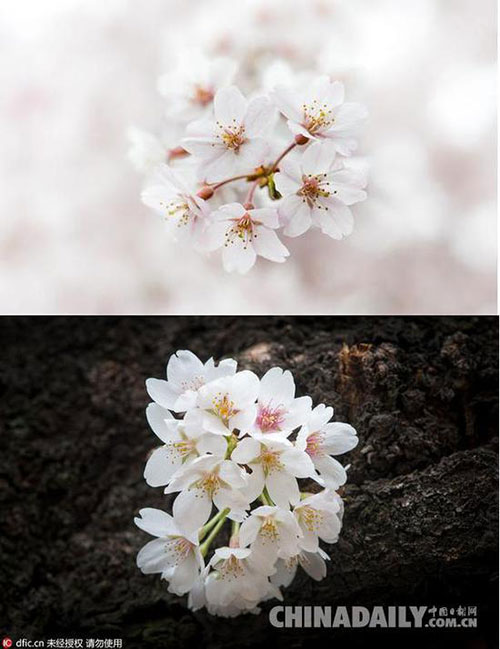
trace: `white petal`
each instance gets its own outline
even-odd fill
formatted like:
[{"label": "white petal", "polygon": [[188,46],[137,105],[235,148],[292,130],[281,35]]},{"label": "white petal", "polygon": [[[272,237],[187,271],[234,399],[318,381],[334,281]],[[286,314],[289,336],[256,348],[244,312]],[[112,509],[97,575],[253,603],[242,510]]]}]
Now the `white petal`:
[{"label": "white petal", "polygon": [[[175,433],[171,427],[167,425],[166,421],[174,421],[173,417],[169,411],[156,403],[150,403],[146,409],[146,416],[148,423],[155,434],[164,442],[170,441]],[[156,379],[149,379],[154,381]]]},{"label": "white petal", "polygon": [[325,485],[330,488],[336,490],[346,482],[347,476],[345,469],[337,460],[330,456],[325,456],[323,457],[315,458],[314,464],[316,468],[320,473],[325,482]]},{"label": "white petal", "polygon": [[281,457],[281,462],[285,465],[286,471],[299,478],[312,477],[315,473],[314,466],[311,459],[308,454],[296,448],[290,448],[282,452]]},{"label": "white petal", "polygon": [[272,208],[260,208],[249,211],[252,219],[253,220],[257,220],[261,222],[268,228],[275,229],[279,228],[279,220],[277,210]]},{"label": "white petal", "polygon": [[199,575],[200,567],[194,552],[190,552],[184,560],[178,564],[175,570],[169,580],[169,586],[168,590],[180,596],[188,592],[194,585]]},{"label": "white petal", "polygon": [[154,536],[163,537],[177,532],[174,520],[169,514],[161,510],[153,508],[144,508],[139,511],[139,517],[134,518],[135,524],[141,529]]},{"label": "white petal", "polygon": [[212,500],[205,491],[193,487],[188,489],[181,491],[175,500],[173,506],[173,515],[180,528],[189,533],[202,527],[207,521],[210,516],[212,508]]},{"label": "white petal", "polygon": [[153,378],[146,379],[146,388],[149,395],[154,401],[164,408],[172,410],[179,395],[179,392],[175,391],[166,381]]},{"label": "white petal", "polygon": [[328,424],[325,430],[325,440],[322,446],[325,451],[330,454],[337,455],[347,452],[356,447],[359,441],[355,429],[348,424],[337,422],[336,423]]},{"label": "white petal", "polygon": [[271,471],[266,478],[266,485],[270,496],[274,503],[280,507],[287,508],[290,502],[293,506],[298,503],[300,499],[300,494],[296,478],[292,476],[284,471]]},{"label": "white petal", "polygon": [[274,91],[270,93],[270,97],[280,111],[286,117],[295,121],[300,121],[302,116],[300,111],[301,97],[293,89],[282,86],[277,86]]},{"label": "white petal", "polygon": [[326,173],[329,171],[335,159],[335,145],[329,142],[315,142],[307,148],[302,157],[301,162],[304,173],[315,175]]},{"label": "white petal", "polygon": [[171,451],[163,446],[154,450],[146,464],[144,472],[144,478],[149,486],[156,487],[167,485],[174,473],[182,465],[182,457],[179,455],[173,455]]},{"label": "white petal", "polygon": [[210,453],[222,457],[224,456],[227,448],[227,443],[223,436],[209,433],[201,436],[198,440],[196,444],[197,451],[202,455],[203,454]]},{"label": "white petal", "polygon": [[262,135],[266,132],[273,123],[275,114],[275,108],[267,97],[258,97],[249,102],[246,115],[244,119],[244,123],[246,128],[246,135],[251,138]]},{"label": "white petal", "polygon": [[246,464],[260,455],[260,443],[256,440],[250,437],[246,437],[241,440],[231,454],[231,459],[240,464]]},{"label": "white petal", "polygon": [[233,461],[229,460],[225,460],[220,463],[219,475],[222,480],[234,488],[239,489],[245,487],[246,483],[245,474],[239,466]]},{"label": "white petal", "polygon": [[229,126],[234,123],[241,124],[244,118],[247,107],[247,101],[239,89],[239,88],[233,85],[220,89],[216,94],[214,100],[214,112],[216,121],[220,122],[225,126]]},{"label": "white petal", "polygon": [[352,233],[354,222],[352,213],[349,208],[340,201],[332,197],[328,199],[324,199],[324,205],[329,209],[323,209],[313,208],[312,217],[314,223],[326,234],[335,239],[342,239],[342,237]]},{"label": "white petal", "polygon": [[231,272],[235,271],[241,274],[248,272],[254,265],[256,260],[256,253],[252,244],[250,243],[246,243],[238,238],[232,241],[223,249],[222,256],[224,269],[228,272]]},{"label": "white petal", "polygon": [[294,399],[295,393],[295,385],[293,377],[289,370],[284,371],[278,367],[274,367],[267,371],[260,381],[259,398],[259,402],[267,405],[270,401],[275,404],[288,405]]},{"label": "white petal", "polygon": [[302,567],[314,580],[319,581],[323,579],[326,575],[326,564],[322,557],[315,553],[303,552],[300,556],[299,560]]},{"label": "white petal", "polygon": [[300,197],[296,195],[290,195],[285,198],[279,208],[279,213],[285,226],[284,230],[284,234],[291,237],[296,237],[306,232],[311,226],[311,210],[305,201]]},{"label": "white petal", "polygon": [[288,249],[283,245],[274,231],[263,227],[259,227],[253,242],[254,249],[257,254],[271,261],[278,262],[284,262],[289,254]]},{"label": "white petal", "polygon": [[165,551],[166,540],[163,538],[158,538],[146,544],[139,552],[137,556],[137,565],[144,574],[161,573],[169,565],[168,558]]}]

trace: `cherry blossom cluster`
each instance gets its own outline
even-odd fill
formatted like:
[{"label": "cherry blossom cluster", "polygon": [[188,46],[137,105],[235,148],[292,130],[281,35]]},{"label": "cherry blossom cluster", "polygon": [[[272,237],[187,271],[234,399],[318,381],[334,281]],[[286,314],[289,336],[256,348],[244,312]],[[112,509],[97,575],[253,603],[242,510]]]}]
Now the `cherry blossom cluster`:
[{"label": "cherry blossom cluster", "polygon": [[284,262],[290,253],[277,234],[278,229],[287,237],[298,237],[314,226],[334,239],[342,239],[353,231],[352,205],[365,199],[366,172],[353,162],[352,155],[357,146],[356,134],[368,114],[362,105],[344,101],[344,85],[326,75],[300,74],[293,78],[286,75],[246,97],[234,82],[237,69],[232,59],[222,57],[208,58],[194,53],[172,72],[160,79],[158,87],[165,100],[164,136],[160,138],[137,130],[132,131],[133,146],[128,154],[137,166],[149,172],[142,196],[143,202],[161,215],[175,240],[186,242],[205,253],[221,249],[224,270],[246,273],[253,267],[258,256],[274,262]]},{"label": "cherry blossom cluster", "polygon": [[[310,396],[296,397],[294,379],[289,371],[274,366],[260,379],[251,370],[238,371],[235,359],[222,360],[217,366],[211,358],[205,364],[190,351],[182,350],[171,356],[167,366],[166,380],[148,379],[145,386],[152,401],[146,411],[148,423],[163,444],[151,453],[145,467],[145,480],[151,487],[163,487],[166,494],[176,494],[171,514],[155,508],[141,509],[134,522],[143,530],[156,537],[142,548],[137,557],[137,564],[144,574],[158,573],[169,583],[168,590],[178,595],[189,593],[188,604],[194,611],[204,607],[213,615],[234,616],[247,612],[259,613],[258,603],[271,598],[283,599],[279,588],[290,585],[299,565],[316,581],[325,577],[327,554],[319,545],[320,540],[330,544],[337,541],[342,522],[343,502],[337,491],[346,481],[346,468],[333,457],[351,450],[359,443],[356,432],[351,425],[332,421],[333,409],[322,404],[313,408]],[[298,480],[306,480],[309,490],[302,490]]]}]

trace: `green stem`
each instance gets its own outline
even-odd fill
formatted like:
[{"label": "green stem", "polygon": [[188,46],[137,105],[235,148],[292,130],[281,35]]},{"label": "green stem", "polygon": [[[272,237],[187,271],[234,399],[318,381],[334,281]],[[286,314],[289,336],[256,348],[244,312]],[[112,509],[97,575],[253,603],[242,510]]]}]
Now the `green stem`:
[{"label": "green stem", "polygon": [[199,539],[201,542],[206,535],[218,522],[223,515],[225,516],[231,510],[227,509],[219,512],[202,527],[199,533]]},{"label": "green stem", "polygon": [[240,523],[235,521],[232,521],[231,536],[234,536],[238,534],[240,526]]},{"label": "green stem", "polygon": [[200,547],[200,552],[204,558],[207,554],[209,549],[212,542],[215,538],[219,532],[223,525],[230,510],[226,509],[222,511],[223,515],[217,523],[209,535]]}]

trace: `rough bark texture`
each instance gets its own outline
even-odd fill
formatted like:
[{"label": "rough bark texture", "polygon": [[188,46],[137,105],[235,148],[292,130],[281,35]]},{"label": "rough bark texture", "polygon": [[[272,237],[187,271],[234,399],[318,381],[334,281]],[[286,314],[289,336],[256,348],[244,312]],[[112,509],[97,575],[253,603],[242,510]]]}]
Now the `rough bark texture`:
[{"label": "rough bark texture", "polygon": [[[497,451],[498,327],[496,318],[204,318],[40,319],[2,319],[0,365],[1,442],[0,469],[0,574],[1,578],[0,633],[35,639],[53,637],[123,637],[125,647],[237,647],[273,643],[276,647],[325,646],[361,646],[380,641],[388,646],[469,647],[495,646],[497,542]],[[457,632],[297,629],[277,630],[269,624],[266,603],[263,614],[226,620],[188,611],[184,599],[169,594],[157,576],[143,576],[135,566],[135,554],[149,537],[134,527],[132,518],[141,506],[168,506],[169,498],[145,485],[142,474],[145,458],[156,442],[145,421],[145,377],[162,375],[167,357],[178,348],[189,348],[203,357],[233,356],[260,375],[275,364],[293,371],[299,392],[335,407],[337,419],[351,422],[358,430],[361,444],[344,459],[352,464],[345,493],[346,511],[340,541],[328,549],[332,559],[327,578],[318,584],[301,573],[285,592],[285,604],[324,605],[421,604],[478,605],[479,629]]]}]

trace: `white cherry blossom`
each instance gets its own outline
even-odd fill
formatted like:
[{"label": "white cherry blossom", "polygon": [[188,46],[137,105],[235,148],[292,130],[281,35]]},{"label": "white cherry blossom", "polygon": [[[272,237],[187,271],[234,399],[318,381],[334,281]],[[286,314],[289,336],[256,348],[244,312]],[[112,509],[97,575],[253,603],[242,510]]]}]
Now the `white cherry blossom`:
[{"label": "white cherry blossom", "polygon": [[302,499],[300,503],[294,508],[294,515],[302,532],[302,536],[299,543],[302,549],[311,552],[317,552],[319,545],[319,539],[329,543],[334,543],[338,538],[341,528],[341,521],[340,517],[341,509],[341,499],[334,491],[326,489],[319,493],[311,495]]},{"label": "white cherry blossom", "polygon": [[144,473],[145,480],[151,487],[166,486],[174,474],[179,468],[199,456],[207,453],[211,453],[222,457],[225,453],[227,446],[226,441],[221,437],[207,433],[203,434],[199,427],[189,425],[189,419],[187,422],[174,419],[168,410],[153,402],[147,407],[146,416],[149,424],[153,431],[161,440],[164,444],[153,451],[147,462]]},{"label": "white cherry blossom", "polygon": [[249,437],[244,437],[237,445],[231,456],[232,460],[240,464],[248,465],[252,472],[248,477],[248,485],[246,493],[251,503],[266,487],[273,502],[280,507],[287,508],[289,504],[296,505],[300,499],[300,494],[297,479],[315,476],[314,466],[310,458],[304,451],[294,447],[288,440],[268,440],[262,441]]},{"label": "white cherry blossom", "polygon": [[[319,542],[336,543],[342,526],[343,501],[334,489],[345,480],[345,469],[330,455],[348,451],[357,444],[357,434],[350,425],[330,422],[334,410],[322,404],[312,409],[310,396],[296,396],[294,379],[290,372],[274,366],[261,378],[249,370],[237,371],[236,361],[228,359],[216,365],[212,359],[204,363],[190,351],[180,350],[168,360],[166,380],[148,379],[146,388],[153,401],[146,409],[147,421],[163,445],[153,450],[146,463],[145,478],[148,485],[164,487],[165,494],[173,494],[172,514],[146,507],[134,521],[140,528],[157,537],[138,552],[137,565],[145,574],[158,573],[168,582],[170,591],[179,595],[188,593],[188,605],[193,611],[205,607],[211,615],[232,617],[245,613],[259,614],[259,604],[271,598],[282,599],[280,587],[290,583],[299,564],[315,580],[325,577],[327,556]],[[300,480],[313,479],[325,488],[315,495],[303,490]],[[221,532],[230,521],[230,529],[228,546],[220,547]]]},{"label": "white cherry blossom", "polygon": [[194,192],[180,175],[164,163],[158,167],[142,192],[141,197],[144,204],[154,209],[159,215],[163,217],[168,228],[174,239],[187,241],[196,247],[200,246],[203,233],[207,226],[210,209],[207,203]]},{"label": "white cherry blossom", "polygon": [[247,209],[239,203],[232,203],[223,206],[213,213],[205,234],[205,246],[207,250],[214,250],[222,248],[222,259],[224,268],[228,272],[236,271],[240,273],[246,273],[253,267],[258,255],[275,262],[284,262],[289,253],[286,247],[282,244],[274,230],[280,226],[277,211],[271,208]]},{"label": "white cherry blossom", "polygon": [[199,389],[207,383],[222,377],[234,375],[236,371],[236,362],[231,359],[221,360],[217,367],[211,357],[205,364],[194,354],[187,350],[180,350],[170,357],[166,370],[167,381],[151,378],[146,381],[146,386],[149,396],[162,407],[177,412],[184,412],[195,405]]},{"label": "white cherry blossom", "polygon": [[161,510],[150,508],[140,509],[139,516],[133,520],[139,528],[158,538],[147,543],[139,552],[137,558],[137,565],[144,574],[159,573],[169,582],[169,591],[181,596],[191,590],[197,579],[204,564],[199,548],[197,532],[190,534],[180,530],[178,522],[167,513]]},{"label": "white cherry blossom", "polygon": [[344,103],[344,87],[342,83],[337,81],[332,82],[328,76],[324,75],[316,78],[312,83],[305,85],[299,90],[293,87],[277,86],[270,95],[278,108],[288,120],[288,126],[294,135],[315,139],[329,139],[334,143],[338,151],[344,155],[350,155],[356,147],[356,141],[353,136],[367,117],[367,112],[364,106],[356,103]]},{"label": "white cherry blossom", "polygon": [[219,90],[214,97],[214,119],[195,122],[188,127],[188,135],[181,144],[200,161],[200,177],[209,182],[221,181],[226,177],[246,172],[250,175],[255,168],[264,162],[269,148],[264,136],[270,128],[275,110],[269,99],[263,95],[248,101],[236,86],[229,86]]},{"label": "white cherry blossom", "polygon": [[299,541],[302,536],[301,529],[296,519],[288,508],[284,509],[273,506],[262,506],[253,510],[250,516],[243,522],[239,531],[239,541],[242,546],[251,545],[253,559],[263,565],[268,564],[271,570],[278,557],[289,558],[296,555],[299,550]]},{"label": "white cherry blossom", "polygon": [[330,422],[333,415],[333,409],[320,404],[313,410],[307,423],[302,427],[297,436],[296,447],[304,451],[312,460],[321,477],[320,483],[332,489],[337,489],[346,482],[347,476],[345,468],[331,455],[339,455],[354,449],[359,441],[355,429],[348,424],[339,422]]},{"label": "white cherry blossom", "polygon": [[305,572],[316,581],[322,580],[326,575],[327,569],[326,562],[330,558],[320,547],[318,551],[313,553],[303,550],[294,557],[287,559],[279,559],[276,564],[276,571],[270,578],[272,583],[279,587],[285,587],[289,586],[295,577],[299,564]]},{"label": "white cherry blossom", "polygon": [[248,431],[250,435],[258,439],[283,439],[288,437],[292,431],[305,423],[311,411],[312,401],[309,396],[295,398],[295,385],[293,377],[290,371],[284,371],[280,368],[274,367],[263,376],[260,383],[257,407],[257,415],[252,428]]},{"label": "white cherry blossom", "polygon": [[201,118],[211,108],[216,93],[219,89],[231,85],[238,67],[234,60],[223,57],[209,58],[199,51],[191,49],[180,51],[177,66],[158,80],[158,89],[160,93],[166,100],[166,115],[185,122]]},{"label": "white cherry blossom", "polygon": [[233,520],[242,521],[246,515],[245,510],[249,508],[249,503],[243,491],[246,487],[248,480],[245,472],[234,462],[230,460],[224,460],[217,456],[207,454],[199,457],[176,473],[169,484],[165,489],[165,493],[180,492],[173,504],[173,514],[183,528],[191,532],[203,526],[210,516],[212,509],[212,503],[221,511],[229,507],[228,517]]},{"label": "white cherry blossom", "polygon": [[255,609],[258,603],[268,597],[270,592],[276,593],[276,589],[268,580],[269,571],[267,563],[263,564],[254,558],[250,549],[244,548],[221,547],[216,550],[210,562],[213,571],[207,576],[205,584],[205,592],[209,610],[213,609],[215,613],[230,616]]},{"label": "white cherry blossom", "polygon": [[245,370],[237,373],[233,376],[229,376],[213,381],[202,387],[198,390],[197,405],[199,410],[194,412],[194,416],[198,416],[205,431],[220,435],[230,435],[235,429],[245,430],[252,425],[256,415],[256,400],[259,388],[259,379],[253,372]]},{"label": "white cherry blossom", "polygon": [[330,143],[315,142],[306,149],[299,162],[286,159],[281,162],[279,172],[275,176],[276,187],[283,197],[279,209],[280,219],[286,235],[294,237],[302,234],[314,225],[333,238],[338,239],[351,234],[354,222],[352,213],[348,206],[365,199],[367,193],[362,189],[366,177],[352,169],[347,169],[335,164],[335,154]]}]

